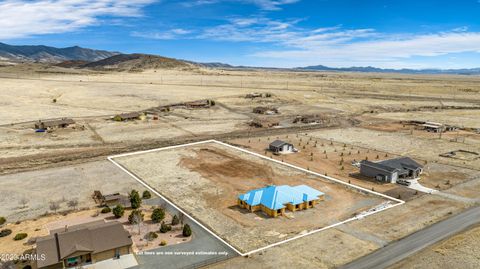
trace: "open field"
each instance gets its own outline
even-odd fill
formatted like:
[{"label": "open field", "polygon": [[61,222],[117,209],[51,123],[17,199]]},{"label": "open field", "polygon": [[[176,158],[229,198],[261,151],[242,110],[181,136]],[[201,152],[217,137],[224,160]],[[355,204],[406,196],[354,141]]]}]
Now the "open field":
[{"label": "open field", "polygon": [[[118,192],[126,194],[132,189],[136,189],[140,191],[144,190],[143,186],[134,181],[113,165],[107,161],[100,162],[94,162],[71,166],[55,168],[37,171],[20,173],[0,176],[0,181],[2,185],[0,189],[0,216],[4,216],[11,222],[28,219],[36,218],[46,212],[50,212],[49,205],[50,201],[61,201],[59,211],[70,210],[66,202],[72,199],[78,199],[78,208],[90,208],[96,206],[91,196],[94,190],[99,190],[105,194]],[[19,202],[23,199],[27,199],[28,201],[25,207]]]},{"label": "open field", "polygon": [[[248,122],[257,117],[251,110],[257,106],[273,106],[279,109],[278,119],[281,127],[299,127],[291,123],[297,115],[321,115],[330,119],[333,125],[346,127],[383,118],[383,114],[394,111],[400,113],[413,109],[433,110],[431,120],[442,121],[441,115],[448,115],[452,121],[474,120],[474,110],[441,109],[440,102],[445,106],[472,107],[480,105],[478,94],[480,77],[472,76],[435,76],[417,75],[305,72],[257,70],[192,69],[188,70],[147,70],[141,73],[109,72],[48,67],[44,65],[24,65],[0,67],[0,103],[2,107],[0,115],[0,152],[3,158],[29,156],[33,158],[43,158],[48,154],[59,156],[73,155],[88,158],[89,154],[82,153],[86,147],[112,153],[115,147],[142,143],[146,145],[161,141],[165,142],[208,135],[217,135],[235,132],[247,134],[255,130],[248,126]],[[159,115],[159,119],[124,123],[112,122],[107,119],[120,112],[142,111],[156,106],[207,98],[215,100],[218,106],[208,109],[185,110],[177,109]],[[34,133],[33,122],[37,120],[71,116],[77,123],[75,129],[57,130],[47,134]],[[245,95],[253,92],[272,93],[272,98],[245,99]],[[22,160],[23,165],[32,167],[33,163]],[[363,115],[371,115],[372,110],[374,118],[357,117]],[[9,166],[5,165],[5,170],[14,170]]]},{"label": "open field", "polygon": [[377,150],[399,155],[410,156],[429,162],[435,162],[468,168],[478,169],[480,166],[480,159],[470,161],[466,161],[457,159],[441,157],[439,155],[447,152],[461,149],[466,150],[480,152],[480,144],[466,144],[435,139],[431,139],[413,136],[408,133],[376,131],[362,128],[345,128],[347,129],[329,130],[325,130],[308,133],[315,138],[321,138]]},{"label": "open field", "polygon": [[[372,137],[368,140],[371,144],[362,143],[363,137],[354,135],[342,140],[342,135],[349,135],[345,129],[332,129],[329,130],[279,136],[259,137],[248,139],[239,139],[231,140],[231,143],[238,145],[278,160],[282,160],[319,173],[333,176],[356,185],[375,190],[394,197],[398,196],[404,200],[412,199],[415,192],[403,186],[394,184],[383,184],[371,179],[360,176],[358,168],[353,166],[351,162],[356,162],[366,159],[375,161],[397,157],[408,154],[392,150],[387,142],[384,147],[379,149],[378,145]],[[420,183],[428,187],[444,190],[461,183],[469,181],[480,176],[480,172],[475,170],[433,162],[424,161],[422,152],[417,161],[425,165],[424,172],[421,177]],[[278,138],[291,143],[299,149],[299,153],[276,156],[267,151],[268,144]],[[351,132],[365,133],[365,138],[370,131],[362,129],[355,129]],[[326,139],[328,137],[337,139]]]},{"label": "open field", "polygon": [[[254,264],[260,268],[333,268],[351,261],[463,210],[480,196],[480,159],[460,159],[441,157],[443,153],[460,150],[480,152],[480,135],[473,130],[461,130],[440,135],[402,125],[401,120],[427,120],[460,126],[479,128],[480,76],[417,75],[249,70],[194,69],[190,70],[148,70],[138,73],[93,71],[40,67],[33,65],[0,67],[0,216],[7,216],[8,225],[15,227],[14,221],[22,220],[21,225],[31,223],[28,234],[37,235],[36,229],[43,225],[40,216],[49,210],[49,201],[78,198],[80,207],[90,208],[94,206],[90,195],[94,189],[105,193],[120,192],[125,193],[133,188],[143,190],[142,185],[104,159],[110,155],[211,139],[221,140],[263,155],[269,143],[277,138],[291,142],[299,149],[300,153],[281,156],[267,156],[404,200],[405,204],[356,221],[304,237],[243,258],[235,258],[219,264],[214,268],[245,268]],[[338,184],[223,147],[210,145],[118,158],[119,162],[237,248],[246,251],[284,240],[313,229],[330,225],[376,205],[385,200],[346,188]],[[272,183],[277,184],[308,184],[327,194],[327,199],[314,208],[274,219],[235,208],[237,194]],[[428,195],[396,184],[382,184],[357,176],[358,169],[350,164],[363,159],[377,160],[408,155],[426,166],[420,184],[440,190],[440,194]],[[158,114],[158,120],[153,118],[124,122],[113,122],[109,117],[122,112],[144,111],[157,106],[207,98],[214,100],[217,105],[203,109],[176,108]],[[398,266],[408,268],[417,263],[427,268],[430,262],[441,262],[454,252],[449,245],[438,252],[429,248],[422,258],[415,257]],[[34,121],[68,116],[77,122],[74,126],[35,134]],[[467,246],[476,242],[462,239],[458,246],[463,252],[458,254],[466,268],[477,268],[478,260]],[[319,115],[326,118],[332,124],[301,124],[292,122],[298,116]],[[249,122],[258,117],[276,120],[280,126],[257,128],[249,126]],[[254,114],[252,109],[259,106],[277,107],[280,114],[271,116]],[[248,99],[244,96],[253,92],[270,93],[273,97]],[[25,208],[20,203],[22,197],[29,200]],[[59,215],[55,215],[55,221],[69,220]],[[69,209],[63,201],[61,211]],[[467,232],[469,238],[476,230]]]},{"label": "open field", "polygon": [[[211,229],[218,235],[241,251],[248,252],[295,236],[305,232],[321,228],[347,219],[387,201],[375,195],[363,193],[323,178],[318,177],[236,150],[217,144],[209,143],[205,144],[116,157],[115,161],[133,173],[167,198]],[[237,198],[239,194],[271,184],[293,186],[305,184],[326,193],[326,199],[312,209],[290,213],[285,217],[271,218],[260,212],[252,213],[237,206]]]},{"label": "open field", "polygon": [[419,120],[439,122],[456,126],[463,127],[476,128],[480,128],[480,118],[479,120],[480,110],[478,109],[473,110],[465,109],[460,110],[432,111],[397,112],[383,113],[376,115],[376,117],[394,120],[401,120],[405,121],[412,120]]},{"label": "open field", "polygon": [[[281,268],[286,267],[317,268],[335,268],[368,254],[390,242],[437,222],[463,210],[465,205],[445,199],[432,196],[423,196],[402,205],[379,213],[359,221],[352,222],[326,231],[283,244],[247,258],[239,257],[208,267],[212,268],[246,268],[253,263],[260,268]],[[289,259],[278,259],[288,254]]]}]

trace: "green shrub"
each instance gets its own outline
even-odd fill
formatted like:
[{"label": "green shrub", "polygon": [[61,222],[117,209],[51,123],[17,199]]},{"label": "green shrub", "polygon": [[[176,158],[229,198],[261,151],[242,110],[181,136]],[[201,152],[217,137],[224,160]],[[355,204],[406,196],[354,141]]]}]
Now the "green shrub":
[{"label": "green shrub", "polygon": [[173,225],[178,225],[180,222],[179,217],[178,219],[177,215],[174,215],[172,219],[172,225],[175,226]]},{"label": "green shrub", "polygon": [[158,234],[154,232],[150,232],[145,235],[145,239],[148,239],[146,240],[151,241],[157,238],[158,238]]},{"label": "green shrub", "polygon": [[0,217],[0,226],[6,223],[6,218],[4,217]]},{"label": "green shrub", "polygon": [[151,197],[151,193],[147,190],[145,190],[142,195],[142,199],[150,199]]},{"label": "green shrub", "polygon": [[134,190],[133,189],[129,195],[130,203],[131,203],[131,207],[132,209],[136,209],[140,208],[141,204],[142,201],[138,192],[139,191]]},{"label": "green shrub", "polygon": [[10,235],[12,232],[12,230],[8,229],[4,229],[0,231],[0,237],[4,237]]},{"label": "green shrub", "polygon": [[165,222],[163,222],[161,223],[160,232],[162,233],[166,233],[172,229],[170,225],[165,224]]},{"label": "green shrub", "polygon": [[128,220],[130,224],[137,224],[141,223],[144,219],[144,214],[140,211],[142,210],[133,210],[129,216],[128,215]]},{"label": "green shrub", "polygon": [[164,240],[163,239],[160,243],[160,246],[166,246],[167,244],[168,243]]},{"label": "green shrub", "polygon": [[118,205],[113,209],[113,213],[116,218],[121,218],[124,214],[124,207],[122,205]]},{"label": "green shrub", "polygon": [[190,226],[187,224],[185,224],[183,228],[183,232],[182,233],[184,237],[188,237],[191,236],[192,232]]},{"label": "green shrub", "polygon": [[106,214],[106,213],[110,213],[112,211],[110,207],[104,207],[101,211],[101,213]]},{"label": "green shrub", "polygon": [[161,208],[155,208],[153,211],[151,216],[152,222],[156,223],[160,223],[165,217],[165,211]]},{"label": "green shrub", "polygon": [[28,235],[27,233],[19,233],[15,235],[14,240],[17,241],[25,239]]}]

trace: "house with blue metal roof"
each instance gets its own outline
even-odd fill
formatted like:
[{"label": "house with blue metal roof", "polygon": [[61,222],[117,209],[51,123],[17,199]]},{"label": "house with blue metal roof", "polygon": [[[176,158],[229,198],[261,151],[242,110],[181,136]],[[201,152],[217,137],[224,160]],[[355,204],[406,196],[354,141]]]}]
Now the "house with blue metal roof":
[{"label": "house with blue metal roof", "polygon": [[271,217],[276,217],[285,213],[285,208],[293,212],[299,210],[307,209],[313,207],[315,204],[324,199],[324,193],[305,185],[300,185],[292,187],[287,185],[276,186],[274,185],[270,185],[263,188],[253,190],[238,196],[238,205],[253,212],[261,210]]}]

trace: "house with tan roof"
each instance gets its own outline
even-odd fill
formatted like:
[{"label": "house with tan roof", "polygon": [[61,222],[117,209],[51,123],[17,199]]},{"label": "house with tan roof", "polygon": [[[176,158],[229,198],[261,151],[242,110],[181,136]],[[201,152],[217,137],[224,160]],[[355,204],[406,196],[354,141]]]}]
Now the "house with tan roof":
[{"label": "house with tan roof", "polygon": [[122,255],[126,255],[132,253],[132,246],[133,242],[128,231],[125,230],[120,222],[105,222],[102,220],[73,226],[50,231],[50,235],[36,239],[36,254],[45,258],[37,260],[37,268],[75,268],[80,266],[84,266],[111,259],[119,259]]}]

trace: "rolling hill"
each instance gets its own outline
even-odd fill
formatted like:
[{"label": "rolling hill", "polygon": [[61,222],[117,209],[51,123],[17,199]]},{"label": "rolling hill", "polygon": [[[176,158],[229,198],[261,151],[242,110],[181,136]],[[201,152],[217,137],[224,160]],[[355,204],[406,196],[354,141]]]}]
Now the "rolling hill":
[{"label": "rolling hill", "polygon": [[84,68],[106,70],[133,71],[141,71],[147,69],[162,69],[185,68],[189,68],[197,66],[192,63],[176,59],[153,55],[143,54],[119,54],[108,58],[93,62],[88,63],[79,67]]},{"label": "rolling hill", "polygon": [[40,45],[29,46],[17,46],[0,43],[0,60],[6,60],[20,62],[34,62],[53,63],[57,63],[66,61],[75,60],[90,62],[100,60],[119,54],[118,52],[114,52],[84,48],[76,46],[64,48],[58,48]]}]

